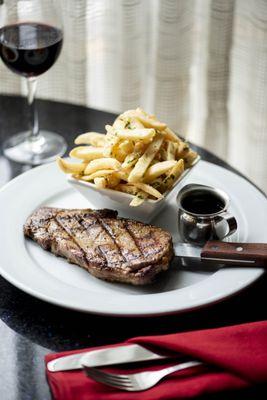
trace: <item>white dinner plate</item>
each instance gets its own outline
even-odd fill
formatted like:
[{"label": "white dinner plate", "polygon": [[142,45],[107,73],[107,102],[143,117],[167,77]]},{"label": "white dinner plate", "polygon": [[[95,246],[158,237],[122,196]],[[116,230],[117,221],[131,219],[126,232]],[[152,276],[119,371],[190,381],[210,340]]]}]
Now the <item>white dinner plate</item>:
[{"label": "white dinner plate", "polygon": [[[130,285],[105,282],[92,276],[84,270],[40,248],[37,244],[23,237],[23,225],[27,217],[37,208],[45,205],[66,208],[96,208],[69,186],[63,173],[59,170],[54,162],[31,170],[14,179],[0,190],[0,217],[1,223],[0,238],[1,248],[0,271],[3,277],[22,290],[40,299],[62,306],[77,310],[106,315],[137,316],[160,315],[190,310],[223,300],[248,286],[264,273],[261,268],[233,268],[221,269],[214,273],[179,270],[177,262],[152,285],[135,287]],[[201,160],[183,184],[192,183],[203,183],[223,189],[229,194],[231,201],[230,211],[235,215],[238,222],[238,231],[231,237],[231,241],[267,242],[267,200],[256,188],[244,179],[226,169]],[[152,223],[171,232],[174,241],[178,240],[177,227],[177,211],[174,193],[164,211]]]}]

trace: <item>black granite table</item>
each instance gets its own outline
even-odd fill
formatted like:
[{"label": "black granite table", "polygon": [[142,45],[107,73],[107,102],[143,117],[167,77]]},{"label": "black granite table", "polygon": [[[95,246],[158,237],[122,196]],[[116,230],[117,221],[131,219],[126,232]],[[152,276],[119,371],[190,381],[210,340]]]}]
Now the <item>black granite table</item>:
[{"label": "black granite table", "polygon": [[[224,326],[252,321],[263,320],[267,318],[267,278],[265,274],[256,283],[230,299],[203,309],[172,316],[148,318],[121,318],[96,316],[67,310],[44,302],[34,298],[16,288],[0,276],[0,400],[48,400],[52,398],[45,378],[44,359],[45,354],[56,351],[61,351],[117,342],[136,335],[159,334]],[[101,131],[106,123],[110,123],[114,119],[114,115],[108,113],[73,105],[47,101],[38,101],[41,128],[54,130],[65,136],[71,148],[75,136],[80,133],[91,130]],[[27,106],[25,100],[19,97],[0,96],[0,142],[10,135],[27,128]],[[6,162],[0,157],[0,180],[9,180],[23,171],[28,167]],[[267,385],[239,392],[227,394],[227,398],[259,399],[266,398],[267,392]],[[197,147],[197,151],[201,154],[202,158],[232,170],[227,164],[208,152]],[[15,199],[13,204],[7,204],[7,212],[12,212],[12,207],[19,207],[19,199]],[[226,394],[212,396],[206,396],[207,399],[226,399]]]}]

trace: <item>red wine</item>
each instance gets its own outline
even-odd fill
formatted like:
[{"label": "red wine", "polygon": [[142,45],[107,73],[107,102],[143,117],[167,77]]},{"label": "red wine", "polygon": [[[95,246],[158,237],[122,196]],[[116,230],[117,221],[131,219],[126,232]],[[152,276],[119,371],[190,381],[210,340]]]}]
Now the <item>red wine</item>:
[{"label": "red wine", "polygon": [[221,211],[224,209],[225,205],[221,198],[212,193],[207,193],[203,191],[199,191],[193,194],[189,194],[183,198],[181,204],[184,210],[190,213],[199,214],[213,214]]},{"label": "red wine", "polygon": [[47,71],[55,62],[61,50],[63,39],[63,35],[60,29],[44,24],[27,22],[11,25],[7,25],[0,29],[0,55],[6,66],[16,73],[28,77],[32,77],[37,76]]}]

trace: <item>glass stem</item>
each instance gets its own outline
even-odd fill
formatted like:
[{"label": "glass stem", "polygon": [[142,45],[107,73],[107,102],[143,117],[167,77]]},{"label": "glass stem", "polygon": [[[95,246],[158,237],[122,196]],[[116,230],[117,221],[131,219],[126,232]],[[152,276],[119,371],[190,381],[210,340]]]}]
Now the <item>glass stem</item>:
[{"label": "glass stem", "polygon": [[28,99],[29,110],[30,114],[30,120],[29,124],[30,134],[29,138],[31,141],[35,141],[39,139],[39,126],[38,115],[36,107],[35,97],[37,86],[37,79],[35,78],[27,78]]}]

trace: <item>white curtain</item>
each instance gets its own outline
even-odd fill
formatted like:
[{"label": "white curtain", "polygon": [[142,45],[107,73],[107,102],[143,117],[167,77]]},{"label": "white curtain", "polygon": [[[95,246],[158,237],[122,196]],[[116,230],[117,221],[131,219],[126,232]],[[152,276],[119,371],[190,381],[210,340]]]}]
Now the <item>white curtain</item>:
[{"label": "white curtain", "polygon": [[[267,0],[59,0],[64,22],[65,36],[64,48],[56,65],[39,79],[38,97],[72,102],[116,112],[139,106],[154,113],[180,134],[188,139],[207,148],[227,161],[250,178],[263,189],[267,191],[267,7]],[[5,68],[1,62],[0,71],[1,92],[25,93],[24,83]]]}]

